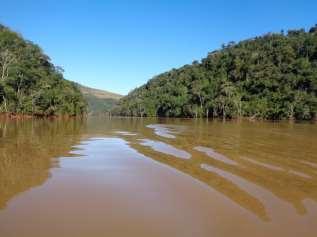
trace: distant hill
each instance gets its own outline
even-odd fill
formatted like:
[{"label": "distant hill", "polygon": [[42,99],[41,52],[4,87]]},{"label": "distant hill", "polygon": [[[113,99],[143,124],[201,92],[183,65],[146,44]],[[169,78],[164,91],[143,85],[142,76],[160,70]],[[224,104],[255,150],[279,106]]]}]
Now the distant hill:
[{"label": "distant hill", "polygon": [[98,98],[103,99],[111,99],[118,100],[124,96],[115,93],[109,92],[104,90],[96,89],[88,87],[81,85],[79,85],[81,92],[85,95],[93,95]]},{"label": "distant hill", "polygon": [[98,89],[88,87],[78,84],[77,85],[78,87],[84,96],[88,104],[88,110],[89,114],[101,114],[106,113],[112,110],[112,109],[117,103],[121,97],[123,96],[118,94]]}]

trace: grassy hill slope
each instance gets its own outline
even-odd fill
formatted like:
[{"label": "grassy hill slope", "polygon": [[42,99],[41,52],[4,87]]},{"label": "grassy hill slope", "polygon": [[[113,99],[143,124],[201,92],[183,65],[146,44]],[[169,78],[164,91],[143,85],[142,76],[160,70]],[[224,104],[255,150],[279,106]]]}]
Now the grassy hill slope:
[{"label": "grassy hill slope", "polygon": [[112,110],[112,109],[117,103],[122,96],[118,94],[98,89],[88,87],[78,84],[77,85],[78,87],[84,96],[88,104],[88,110],[89,114],[103,114],[108,112]]}]

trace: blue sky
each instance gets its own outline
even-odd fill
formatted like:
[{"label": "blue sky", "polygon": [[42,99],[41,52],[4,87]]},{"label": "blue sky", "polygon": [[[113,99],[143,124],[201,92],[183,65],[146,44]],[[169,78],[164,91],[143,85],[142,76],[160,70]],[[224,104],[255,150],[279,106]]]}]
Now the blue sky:
[{"label": "blue sky", "polygon": [[0,22],[20,33],[26,38],[40,45],[46,54],[50,56],[54,64],[64,67],[66,78],[92,87],[99,88],[123,94],[127,94],[130,90],[145,83],[150,78],[160,73],[183,65],[206,56],[208,52],[218,48],[224,43],[241,40],[269,32],[278,32],[282,29],[307,28],[317,23],[317,0],[302,0],[294,1],[290,0],[234,1],[190,1],[184,0],[140,1],[74,0],[70,1],[28,0],[1,0]]}]

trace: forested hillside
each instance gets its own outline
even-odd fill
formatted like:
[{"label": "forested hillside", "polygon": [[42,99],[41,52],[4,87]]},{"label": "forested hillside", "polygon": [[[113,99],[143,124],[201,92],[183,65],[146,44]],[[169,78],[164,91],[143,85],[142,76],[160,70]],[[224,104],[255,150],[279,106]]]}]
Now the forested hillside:
[{"label": "forested hillside", "polygon": [[118,100],[123,97],[121,95],[106,91],[98,89],[91,88],[78,84],[77,85],[78,87],[84,96],[85,100],[87,101],[88,107],[88,113],[92,115],[100,115],[109,113],[118,102]]},{"label": "forested hillside", "polygon": [[24,40],[21,36],[0,24],[0,112],[5,113],[11,113],[37,115],[43,116],[58,115],[75,115],[84,114],[86,107],[86,103],[81,93],[74,83],[63,79],[62,69],[53,65],[48,56],[43,53],[40,47],[29,41]]},{"label": "forested hillside", "polygon": [[254,118],[271,119],[292,119],[307,120],[316,119],[317,105],[317,25],[307,32],[303,29],[297,30],[290,30],[286,33],[271,33],[237,43],[231,42],[220,49],[212,52],[199,62],[195,61],[190,65],[186,65],[180,68],[169,71],[155,77],[139,88],[135,89],[122,99],[113,112],[119,115],[128,116],[194,117],[210,117],[233,118],[245,116]]}]

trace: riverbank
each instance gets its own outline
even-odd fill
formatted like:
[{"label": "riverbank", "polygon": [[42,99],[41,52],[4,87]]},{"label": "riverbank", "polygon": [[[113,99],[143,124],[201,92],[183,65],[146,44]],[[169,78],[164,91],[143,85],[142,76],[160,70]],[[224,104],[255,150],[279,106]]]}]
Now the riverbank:
[{"label": "riverbank", "polygon": [[53,115],[35,114],[28,114],[18,113],[6,112],[2,112],[4,113],[0,113],[0,119],[6,119],[19,120],[32,119],[36,118],[43,119],[41,118],[50,119],[64,119],[80,117],[84,117],[87,115]]}]

